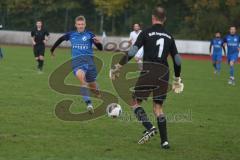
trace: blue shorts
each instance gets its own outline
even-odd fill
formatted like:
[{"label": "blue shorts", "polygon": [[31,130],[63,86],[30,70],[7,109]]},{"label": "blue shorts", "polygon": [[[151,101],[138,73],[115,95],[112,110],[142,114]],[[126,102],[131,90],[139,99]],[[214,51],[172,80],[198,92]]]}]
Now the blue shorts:
[{"label": "blue shorts", "polygon": [[238,53],[234,53],[232,54],[228,54],[227,57],[228,62],[232,61],[237,62],[238,58]]},{"label": "blue shorts", "polygon": [[212,61],[216,62],[217,61],[222,61],[222,54],[220,53],[213,53],[212,57]]},{"label": "blue shorts", "polygon": [[88,83],[96,81],[97,73],[96,66],[91,64],[92,65],[86,64],[85,64],[78,66],[74,66],[73,68],[73,72],[76,77],[76,74],[78,70],[82,70],[85,74],[86,82],[88,82]]}]

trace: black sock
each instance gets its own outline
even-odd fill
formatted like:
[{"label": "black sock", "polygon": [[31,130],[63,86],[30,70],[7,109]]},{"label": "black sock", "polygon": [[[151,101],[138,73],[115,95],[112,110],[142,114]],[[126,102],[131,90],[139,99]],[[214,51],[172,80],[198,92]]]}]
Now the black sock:
[{"label": "black sock", "polygon": [[215,70],[216,68],[216,63],[213,64],[214,68]]},{"label": "black sock", "polygon": [[39,64],[38,67],[41,71],[42,70],[44,62],[43,60],[39,60]]},{"label": "black sock", "polygon": [[138,120],[141,121],[143,126],[148,130],[150,130],[153,126],[150,121],[149,121],[147,116],[143,108],[141,107],[137,107],[134,111],[135,114]]},{"label": "black sock", "polygon": [[39,69],[40,60],[39,59],[35,60],[37,61],[37,68]]},{"label": "black sock", "polygon": [[166,141],[168,141],[167,134],[166,119],[164,115],[159,115],[161,116],[157,117],[157,121],[160,135],[161,140],[161,144],[165,142]]}]

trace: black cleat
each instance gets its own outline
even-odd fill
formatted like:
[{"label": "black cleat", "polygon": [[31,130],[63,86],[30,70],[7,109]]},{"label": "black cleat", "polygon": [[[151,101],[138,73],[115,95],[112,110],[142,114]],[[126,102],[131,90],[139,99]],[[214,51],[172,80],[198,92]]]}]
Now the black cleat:
[{"label": "black cleat", "polygon": [[170,146],[168,142],[166,140],[165,142],[161,144],[161,148],[166,149],[170,149]]},{"label": "black cleat", "polygon": [[157,134],[157,130],[154,126],[149,130],[144,131],[144,135],[142,137],[138,142],[138,144],[143,144],[150,140],[150,138]]}]

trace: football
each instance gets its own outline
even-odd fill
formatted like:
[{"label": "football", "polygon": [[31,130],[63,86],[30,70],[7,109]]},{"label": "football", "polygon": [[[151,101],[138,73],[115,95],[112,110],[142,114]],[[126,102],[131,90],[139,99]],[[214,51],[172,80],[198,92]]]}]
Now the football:
[{"label": "football", "polygon": [[122,109],[120,105],[116,103],[112,103],[108,105],[106,109],[107,115],[110,117],[115,118],[120,116],[122,112]]}]

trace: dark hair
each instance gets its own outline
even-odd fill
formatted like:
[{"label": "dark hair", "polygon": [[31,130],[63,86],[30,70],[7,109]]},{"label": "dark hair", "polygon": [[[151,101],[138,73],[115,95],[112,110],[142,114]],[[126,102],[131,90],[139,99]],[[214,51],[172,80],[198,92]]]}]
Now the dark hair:
[{"label": "dark hair", "polygon": [[221,35],[221,32],[219,31],[214,32],[216,33],[220,33]]},{"label": "dark hair", "polygon": [[36,20],[36,24],[38,22],[41,22],[43,25],[43,21],[39,19],[40,20]]},{"label": "dark hair", "polygon": [[132,27],[134,27],[135,24],[139,25],[139,27],[141,27],[140,23],[133,23]]},{"label": "dark hair", "polygon": [[156,17],[157,19],[161,21],[165,21],[166,17],[166,13],[164,8],[162,7],[160,6],[162,5],[157,5],[153,10],[152,15]]},{"label": "dark hair", "polygon": [[[42,28],[44,28],[44,24],[42,20],[38,19],[37,18],[36,23],[39,22],[41,22],[42,26]],[[35,27],[36,28],[37,28],[36,24]]]}]

